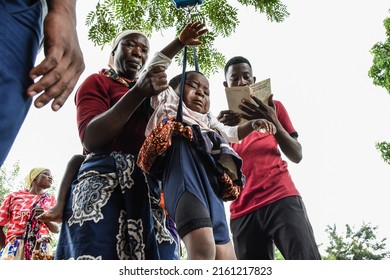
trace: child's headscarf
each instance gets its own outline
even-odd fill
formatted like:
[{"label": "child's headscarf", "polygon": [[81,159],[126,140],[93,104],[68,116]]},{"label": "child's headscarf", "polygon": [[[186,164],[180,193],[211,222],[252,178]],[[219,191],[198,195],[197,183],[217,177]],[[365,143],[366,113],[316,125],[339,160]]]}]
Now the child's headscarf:
[{"label": "child's headscarf", "polygon": [[131,34],[140,34],[144,36],[144,37],[148,39],[147,35],[141,31],[137,30],[126,30],[117,34],[115,38],[113,39],[112,44],[109,60],[108,65],[110,68],[114,68],[114,64],[113,53],[116,49],[118,46],[120,41],[125,37]]},{"label": "child's headscarf", "polygon": [[25,178],[26,183],[27,187],[27,189],[30,189],[32,183],[37,176],[45,170],[49,170],[47,168],[39,167],[35,168],[33,168]]}]

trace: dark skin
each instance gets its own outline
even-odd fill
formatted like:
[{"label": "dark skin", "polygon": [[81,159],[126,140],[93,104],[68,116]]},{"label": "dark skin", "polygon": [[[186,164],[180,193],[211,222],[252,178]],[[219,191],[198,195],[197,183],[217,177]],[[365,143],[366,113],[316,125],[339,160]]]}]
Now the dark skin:
[{"label": "dark skin", "polygon": [[[253,104],[248,100],[243,100],[240,108],[244,113],[240,114],[234,113],[229,110],[221,111],[218,116],[218,120],[225,124],[230,126],[238,124],[241,118],[249,120],[264,118],[274,124],[276,128],[275,138],[282,151],[288,159],[295,163],[299,163],[302,158],[302,147],[296,138],[287,133],[277,118],[276,109],[273,100],[272,94],[268,100],[268,104],[265,104],[260,100],[252,95],[252,99],[256,102],[257,106]],[[255,83],[256,79],[253,75],[251,67],[245,63],[238,63],[230,66],[226,72],[224,84],[225,87],[240,86],[246,86]]]},{"label": "dark skin", "polygon": [[31,79],[39,78],[26,90],[29,97],[37,96],[33,104],[39,109],[53,100],[51,108],[55,111],[59,110],[72,92],[77,82],[85,67],[82,52],[79,45],[76,27],[76,1],[51,0],[47,1],[48,7],[48,13],[45,18],[43,27],[44,37],[44,48],[45,58],[29,72]]},{"label": "dark skin", "polygon": [[56,202],[54,206],[44,213],[37,217],[40,221],[45,222],[51,222],[49,221],[58,222],[62,222],[63,212],[66,202],[66,198],[68,197],[70,188],[73,181],[76,177],[80,167],[85,158],[85,155],[74,155],[68,163],[64,174],[65,174],[61,182]]},{"label": "dark skin", "polygon": [[[118,135],[141,103],[148,97],[158,94],[168,88],[167,78],[164,67],[156,66],[146,72],[136,83],[115,105],[105,112],[95,117],[87,126],[82,142],[85,148],[90,152],[99,152]],[[123,38],[113,53],[114,59],[114,67],[118,74],[131,80],[137,79],[149,55],[149,43],[146,37],[140,34],[134,33]]]}]

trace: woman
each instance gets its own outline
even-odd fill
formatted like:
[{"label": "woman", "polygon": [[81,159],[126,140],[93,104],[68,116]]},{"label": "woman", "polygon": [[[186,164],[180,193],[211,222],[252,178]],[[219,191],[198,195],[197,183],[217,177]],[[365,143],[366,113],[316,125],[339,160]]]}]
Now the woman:
[{"label": "woman", "polygon": [[[31,255],[37,239],[49,234],[49,232],[58,233],[60,228],[56,222],[40,222],[35,218],[53,206],[55,203],[55,197],[47,193],[52,184],[52,176],[50,170],[46,168],[33,168],[26,178],[27,186],[26,190],[12,192],[5,196],[0,207],[0,245],[3,249],[1,253],[1,259],[12,259],[16,260],[31,259]],[[5,235],[3,229],[7,226],[6,234]]]},{"label": "woman", "polygon": [[138,78],[149,56],[149,41],[142,32],[128,30],[118,34],[113,43],[109,63],[110,67],[88,77],[79,88],[76,94],[77,118],[80,138],[87,156],[81,166],[76,179],[72,184],[63,217],[62,227],[56,253],[56,259],[137,259],[178,259],[178,240],[174,238],[176,232],[167,230],[165,213],[159,203],[159,185],[145,174],[137,167],[135,158],[145,138],[144,133],[151,111],[149,97],[159,93],[168,87],[164,67],[154,67]]}]

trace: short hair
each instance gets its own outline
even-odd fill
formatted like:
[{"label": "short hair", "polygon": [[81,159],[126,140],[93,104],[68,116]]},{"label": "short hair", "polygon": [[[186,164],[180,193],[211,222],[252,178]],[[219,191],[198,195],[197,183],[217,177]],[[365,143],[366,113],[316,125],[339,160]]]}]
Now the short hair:
[{"label": "short hair", "polygon": [[245,63],[249,65],[250,69],[252,69],[252,67],[249,61],[245,58],[241,56],[236,56],[232,58],[225,64],[224,71],[225,77],[229,67],[232,65],[243,63]]},{"label": "short hair", "polygon": [[[169,86],[173,88],[175,90],[179,85],[181,81],[182,75],[183,74],[179,74],[175,76],[169,81]],[[193,70],[190,71],[187,71],[185,72],[186,76],[186,78],[189,73],[197,73],[203,76],[205,76],[204,74],[199,71]]]}]

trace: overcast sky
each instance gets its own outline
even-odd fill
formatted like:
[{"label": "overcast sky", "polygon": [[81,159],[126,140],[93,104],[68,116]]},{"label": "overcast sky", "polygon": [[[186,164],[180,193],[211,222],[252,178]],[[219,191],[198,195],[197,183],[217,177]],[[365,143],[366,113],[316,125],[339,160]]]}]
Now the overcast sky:
[{"label": "overcast sky", "polygon": [[[326,226],[336,224],[341,232],[346,223],[359,228],[364,222],[379,226],[378,237],[390,238],[389,202],[390,168],[382,159],[375,147],[377,141],[390,141],[390,95],[382,88],[373,85],[367,73],[372,63],[372,56],[369,51],[375,42],[386,40],[383,19],[389,16],[390,1],[378,0],[373,1],[333,0],[327,1],[291,0],[285,2],[291,15],[282,23],[271,23],[262,15],[257,14],[251,9],[241,8],[240,13],[240,26],[230,38],[217,38],[216,47],[228,58],[237,55],[245,56],[251,61],[254,73],[258,80],[270,78],[274,99],[282,101],[289,113],[303,147],[303,159],[300,164],[289,163],[292,177],[303,197],[318,243],[327,243]],[[42,109],[32,108],[5,163],[6,168],[19,160],[22,178],[34,166],[48,166],[59,184],[66,165],[73,154],[82,152],[75,119],[74,93],[63,108],[55,114],[48,106]],[[95,5],[96,1],[78,1],[78,26],[80,43],[85,56],[86,68],[79,82],[107,65],[109,51],[93,45],[87,38],[87,29],[84,25],[86,15]],[[210,78],[211,92],[211,111],[216,114],[227,107],[223,86],[223,70]],[[151,53],[159,50],[172,40],[172,32],[168,31],[153,35],[151,42]],[[172,65],[168,72],[169,78],[181,71],[178,66]],[[324,244],[320,250],[326,249]]]}]

